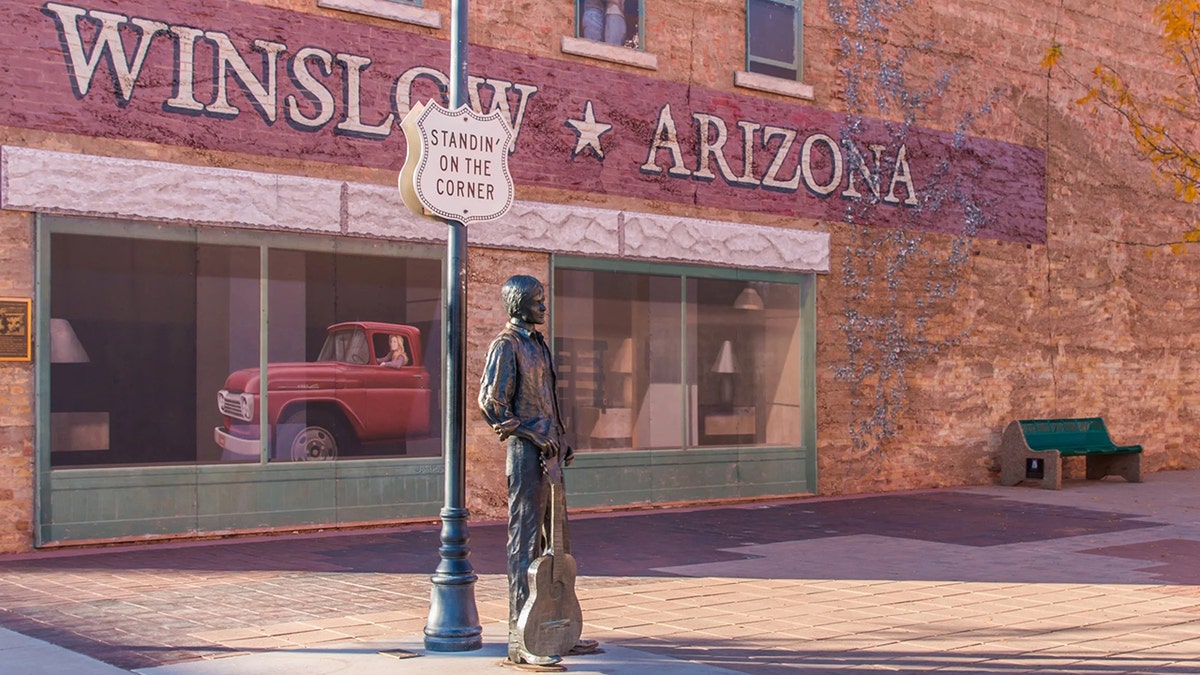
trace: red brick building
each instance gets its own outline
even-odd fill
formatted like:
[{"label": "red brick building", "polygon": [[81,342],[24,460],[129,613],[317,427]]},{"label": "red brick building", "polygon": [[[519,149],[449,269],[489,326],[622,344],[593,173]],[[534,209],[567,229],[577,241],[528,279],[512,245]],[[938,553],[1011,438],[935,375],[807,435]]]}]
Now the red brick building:
[{"label": "red brick building", "polygon": [[[1118,119],[1076,104],[1083,86],[1066,75],[1105,60],[1152,92],[1170,88],[1145,3],[1100,13],[1084,1],[1042,6],[914,2],[564,0],[558,3],[474,2],[470,9],[469,100],[479,112],[499,111],[515,131],[509,155],[517,202],[503,219],[469,227],[468,401],[472,401],[485,346],[504,320],[497,288],[513,272],[531,273],[547,282],[563,404],[579,459],[569,479],[576,509],[980,484],[996,480],[999,433],[1012,418],[1104,416],[1120,440],[1145,444],[1146,470],[1198,467],[1193,418],[1196,254],[1186,244],[1194,215],[1134,157]],[[445,99],[449,78],[449,3],[444,0],[69,1],[37,3],[0,0],[6,13],[0,72],[0,293],[6,318],[0,392],[0,552],[79,542],[386,522],[436,517],[442,490],[440,413],[445,225],[405,210],[395,184],[407,150],[399,124],[414,104]],[[322,350],[328,327],[343,321],[413,325],[431,384],[427,424],[370,437],[356,414],[367,376],[350,367],[301,410],[270,411],[269,402],[231,389],[235,371],[342,358]],[[468,506],[478,519],[504,513],[503,453],[487,428],[468,413]],[[238,422],[257,435],[249,455],[231,452],[214,430]],[[1038,64],[1050,44],[1066,45],[1066,69],[1050,74]],[[359,368],[377,367],[384,346],[365,345]]]}]

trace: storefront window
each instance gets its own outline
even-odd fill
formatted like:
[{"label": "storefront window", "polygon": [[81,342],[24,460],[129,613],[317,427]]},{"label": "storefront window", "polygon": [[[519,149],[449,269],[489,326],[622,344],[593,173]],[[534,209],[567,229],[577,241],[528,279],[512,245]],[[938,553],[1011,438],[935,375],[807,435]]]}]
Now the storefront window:
[{"label": "storefront window", "polygon": [[776,281],[709,278],[690,273],[662,274],[558,267],[555,274],[553,313],[560,396],[571,442],[581,450],[632,450],[724,446],[797,446],[801,444],[802,285]]},{"label": "storefront window", "polygon": [[[249,462],[267,460],[322,460],[388,456],[428,456],[440,453],[437,395],[440,350],[431,338],[439,321],[440,260],[344,251],[332,243],[313,242],[320,251],[272,249],[257,243],[258,238],[181,230],[158,235],[136,227],[121,227],[140,236],[106,236],[57,231],[50,236],[50,287],[51,341],[77,347],[72,354],[57,348],[50,360],[50,455],[52,467],[109,466]],[[408,363],[389,355],[405,352]]]},{"label": "storefront window", "polygon": [[407,260],[295,250],[271,250],[269,258],[269,309],[268,383],[267,412],[271,461],[304,461],[373,456],[437,456],[440,452],[437,388],[440,365],[435,329],[440,315],[440,262],[436,260]]},{"label": "storefront window", "polygon": [[800,350],[802,345],[800,315],[800,286],[793,284],[694,278],[688,280],[688,364],[696,392],[696,423],[690,429],[689,444],[703,446],[726,445],[797,445],[800,441]]}]

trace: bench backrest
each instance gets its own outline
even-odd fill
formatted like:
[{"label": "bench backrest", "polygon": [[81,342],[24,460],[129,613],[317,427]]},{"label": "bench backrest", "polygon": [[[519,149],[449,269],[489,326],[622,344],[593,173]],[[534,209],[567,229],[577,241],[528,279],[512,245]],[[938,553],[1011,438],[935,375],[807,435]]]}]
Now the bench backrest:
[{"label": "bench backrest", "polygon": [[1028,445],[1033,450],[1048,449],[1060,449],[1110,447],[1114,445],[1108,433],[1102,418],[1077,418],[1067,419],[1018,420]]}]

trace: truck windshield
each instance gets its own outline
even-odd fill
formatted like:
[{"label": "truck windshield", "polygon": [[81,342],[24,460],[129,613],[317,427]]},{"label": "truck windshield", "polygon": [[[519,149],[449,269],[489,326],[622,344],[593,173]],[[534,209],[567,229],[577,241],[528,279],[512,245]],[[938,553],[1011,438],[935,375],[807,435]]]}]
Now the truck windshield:
[{"label": "truck windshield", "polygon": [[333,332],[328,335],[325,343],[316,361],[334,361],[353,364],[367,364],[369,360],[369,345],[364,331],[360,329],[347,329]]}]

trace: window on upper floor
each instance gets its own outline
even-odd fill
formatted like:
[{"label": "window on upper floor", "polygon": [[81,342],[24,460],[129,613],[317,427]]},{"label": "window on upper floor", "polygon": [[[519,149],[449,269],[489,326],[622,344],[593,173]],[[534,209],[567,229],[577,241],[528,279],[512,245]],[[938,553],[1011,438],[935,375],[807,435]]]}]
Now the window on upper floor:
[{"label": "window on upper floor", "polygon": [[802,0],[746,0],[746,68],[748,72],[795,81],[801,80],[802,64],[802,23],[801,18]]},{"label": "window on upper floor", "polygon": [[577,37],[635,49],[643,49],[642,19],[643,15],[643,0],[575,0]]}]

